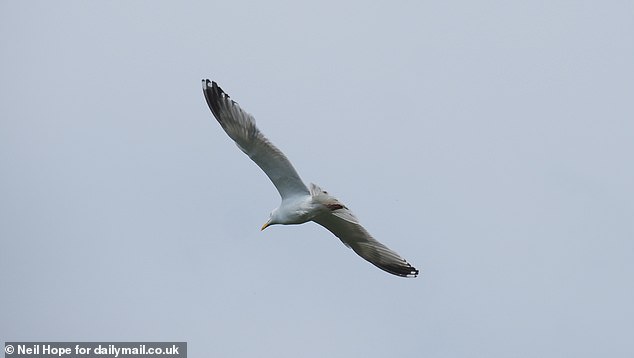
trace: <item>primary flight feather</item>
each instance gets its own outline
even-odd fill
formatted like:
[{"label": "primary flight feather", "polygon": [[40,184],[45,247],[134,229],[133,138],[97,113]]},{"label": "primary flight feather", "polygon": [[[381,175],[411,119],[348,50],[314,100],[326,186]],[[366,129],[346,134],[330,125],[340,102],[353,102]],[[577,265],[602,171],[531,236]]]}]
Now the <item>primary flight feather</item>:
[{"label": "primary flight feather", "polygon": [[233,139],[239,148],[246,154],[263,170],[273,183],[280,194],[282,201],[279,207],[271,212],[269,220],[262,226],[262,230],[271,225],[278,224],[298,224],[313,221],[321,225],[330,231],[360,256],[379,268],[394,275],[405,277],[416,277],[419,271],[408,263],[395,252],[376,240],[360,225],[358,220],[344,204],[314,184],[310,184],[310,188],[306,186],[286,156],[265,137],[256,126],[254,118],[248,113],[244,111],[215,83],[208,80],[202,81],[204,95],[211,112],[231,139]]}]

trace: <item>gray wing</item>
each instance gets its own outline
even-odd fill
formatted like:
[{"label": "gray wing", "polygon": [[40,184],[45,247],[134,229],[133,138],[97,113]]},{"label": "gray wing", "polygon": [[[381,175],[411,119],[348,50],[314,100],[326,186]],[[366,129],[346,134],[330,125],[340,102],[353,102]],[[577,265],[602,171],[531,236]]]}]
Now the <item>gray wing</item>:
[{"label": "gray wing", "polygon": [[373,238],[359,223],[355,216],[344,206],[343,206],[329,213],[323,214],[317,217],[313,220],[330,231],[342,241],[347,246],[353,250],[360,256],[382,270],[401,277],[416,277],[420,271],[413,267],[409,263],[395,252]]},{"label": "gray wing", "polygon": [[263,170],[273,183],[283,199],[299,195],[308,195],[309,191],[286,156],[263,135],[256,126],[254,118],[248,113],[241,109],[217,84],[206,79],[202,81],[203,90],[208,106],[215,117],[229,137],[234,140],[238,147],[246,154]]}]

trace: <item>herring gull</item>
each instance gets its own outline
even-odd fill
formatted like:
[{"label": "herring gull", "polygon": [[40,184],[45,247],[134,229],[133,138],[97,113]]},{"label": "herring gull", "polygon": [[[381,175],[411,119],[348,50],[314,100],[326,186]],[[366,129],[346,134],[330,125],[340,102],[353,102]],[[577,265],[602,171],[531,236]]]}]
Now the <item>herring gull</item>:
[{"label": "herring gull", "polygon": [[277,189],[281,197],[281,204],[271,212],[270,217],[262,227],[261,231],[273,224],[298,224],[313,221],[328,229],[346,245],[364,259],[386,272],[403,277],[416,277],[420,272],[395,252],[373,238],[348,208],[341,202],[311,182],[310,187],[306,186],[286,156],[265,137],[256,126],[254,117],[240,108],[216,83],[207,79],[202,81],[203,91],[209,108],[223,129],[242,151],[252,159],[266,174]]}]

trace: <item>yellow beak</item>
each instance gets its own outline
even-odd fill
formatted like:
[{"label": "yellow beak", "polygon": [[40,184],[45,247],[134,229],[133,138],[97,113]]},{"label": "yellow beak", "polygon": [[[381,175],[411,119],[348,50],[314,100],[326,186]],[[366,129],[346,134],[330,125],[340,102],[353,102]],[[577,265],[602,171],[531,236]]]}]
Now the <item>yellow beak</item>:
[{"label": "yellow beak", "polygon": [[270,222],[268,221],[261,227],[261,231],[263,231],[265,229],[269,226],[270,226]]}]

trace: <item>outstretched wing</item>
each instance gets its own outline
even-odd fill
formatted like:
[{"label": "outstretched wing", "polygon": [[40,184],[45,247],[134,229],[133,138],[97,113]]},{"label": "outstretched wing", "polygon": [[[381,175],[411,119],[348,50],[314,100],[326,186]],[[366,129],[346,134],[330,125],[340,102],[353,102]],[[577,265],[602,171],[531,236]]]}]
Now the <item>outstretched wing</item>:
[{"label": "outstretched wing", "polygon": [[202,81],[203,91],[208,105],[214,116],[231,139],[233,139],[239,148],[246,154],[263,170],[273,183],[283,199],[299,195],[308,195],[309,191],[286,156],[263,135],[256,126],[253,116],[241,109],[217,84],[206,79]]},{"label": "outstretched wing", "polygon": [[317,217],[313,220],[330,231],[342,241],[347,246],[353,250],[360,256],[374,265],[383,270],[392,274],[403,277],[416,277],[420,271],[413,267],[409,263],[395,252],[373,238],[359,223],[355,216],[343,205],[333,206],[335,210]]}]

